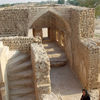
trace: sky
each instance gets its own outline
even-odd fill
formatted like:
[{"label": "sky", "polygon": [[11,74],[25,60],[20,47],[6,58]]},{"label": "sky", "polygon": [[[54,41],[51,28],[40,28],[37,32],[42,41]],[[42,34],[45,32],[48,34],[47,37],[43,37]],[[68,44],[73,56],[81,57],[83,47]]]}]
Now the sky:
[{"label": "sky", "polygon": [[0,0],[0,4],[4,4],[11,3],[17,3],[30,2],[37,2],[44,1],[48,1],[46,0]]}]

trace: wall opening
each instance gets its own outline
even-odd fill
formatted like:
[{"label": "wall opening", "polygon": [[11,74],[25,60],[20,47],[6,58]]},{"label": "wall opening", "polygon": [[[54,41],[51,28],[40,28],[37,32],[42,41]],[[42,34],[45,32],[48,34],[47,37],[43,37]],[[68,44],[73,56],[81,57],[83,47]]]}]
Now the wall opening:
[{"label": "wall opening", "polygon": [[48,28],[42,28],[42,36],[43,40],[49,40]]},{"label": "wall opening", "polygon": [[28,31],[28,37],[33,37],[33,29],[31,27]]}]

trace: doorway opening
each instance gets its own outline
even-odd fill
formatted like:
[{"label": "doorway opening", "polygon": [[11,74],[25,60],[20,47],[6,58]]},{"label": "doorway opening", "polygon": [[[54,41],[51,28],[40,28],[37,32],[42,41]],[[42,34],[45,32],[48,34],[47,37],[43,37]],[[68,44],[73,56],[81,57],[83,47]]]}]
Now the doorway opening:
[{"label": "doorway opening", "polygon": [[28,37],[33,37],[33,29],[31,27],[28,31]]},{"label": "doorway opening", "polygon": [[48,28],[42,28],[42,34],[43,42],[45,40],[49,40]]}]

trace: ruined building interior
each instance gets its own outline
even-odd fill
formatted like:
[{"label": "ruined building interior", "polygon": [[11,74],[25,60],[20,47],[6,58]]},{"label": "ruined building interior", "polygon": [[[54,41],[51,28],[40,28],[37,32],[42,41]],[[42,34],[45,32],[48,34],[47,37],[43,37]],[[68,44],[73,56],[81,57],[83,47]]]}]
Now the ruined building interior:
[{"label": "ruined building interior", "polygon": [[72,6],[66,5],[54,5],[48,6],[50,5],[40,6],[32,6],[26,5],[28,6],[16,6],[4,8],[0,8],[0,94],[1,100],[80,100],[81,94],[81,88],[87,88],[91,95],[91,100],[99,100],[100,76],[100,38],[94,38],[95,14],[95,10],[91,8],[79,7]]}]

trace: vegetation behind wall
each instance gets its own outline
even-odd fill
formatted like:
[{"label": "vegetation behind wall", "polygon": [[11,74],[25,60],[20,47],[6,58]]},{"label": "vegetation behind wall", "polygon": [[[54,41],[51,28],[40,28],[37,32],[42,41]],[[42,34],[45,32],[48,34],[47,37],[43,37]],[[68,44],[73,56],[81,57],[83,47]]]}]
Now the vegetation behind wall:
[{"label": "vegetation behind wall", "polygon": [[99,16],[100,16],[100,0],[68,0],[68,3],[73,5],[85,7],[94,8],[96,9],[96,17]]}]

